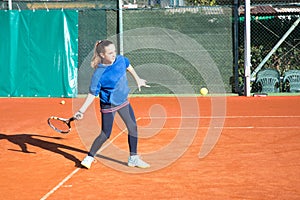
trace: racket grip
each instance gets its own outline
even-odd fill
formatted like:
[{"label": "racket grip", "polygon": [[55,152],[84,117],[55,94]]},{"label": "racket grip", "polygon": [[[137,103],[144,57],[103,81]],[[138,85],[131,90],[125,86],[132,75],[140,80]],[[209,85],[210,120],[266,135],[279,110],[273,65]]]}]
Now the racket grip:
[{"label": "racket grip", "polygon": [[[76,114],[69,120],[71,121],[75,120],[79,120],[82,119],[84,114],[81,112],[79,111],[75,113]],[[73,120],[70,120],[72,119],[73,117]]]}]

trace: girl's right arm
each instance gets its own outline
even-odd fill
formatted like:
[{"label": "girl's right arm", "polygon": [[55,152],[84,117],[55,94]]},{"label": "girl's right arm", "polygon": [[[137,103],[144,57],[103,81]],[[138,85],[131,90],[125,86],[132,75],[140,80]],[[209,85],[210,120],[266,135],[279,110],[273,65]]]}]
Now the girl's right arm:
[{"label": "girl's right arm", "polygon": [[94,72],[92,76],[91,82],[88,95],[87,96],[84,103],[83,104],[79,110],[75,113],[74,117],[78,120],[82,119],[85,112],[92,103],[94,101],[95,97],[99,95],[100,89],[101,88],[100,79],[105,69],[103,68],[97,68]]},{"label": "girl's right arm", "polygon": [[85,112],[91,104],[94,101],[95,97],[93,94],[89,93],[86,98],[85,101],[79,110],[75,113],[74,117],[78,120],[82,119]]}]

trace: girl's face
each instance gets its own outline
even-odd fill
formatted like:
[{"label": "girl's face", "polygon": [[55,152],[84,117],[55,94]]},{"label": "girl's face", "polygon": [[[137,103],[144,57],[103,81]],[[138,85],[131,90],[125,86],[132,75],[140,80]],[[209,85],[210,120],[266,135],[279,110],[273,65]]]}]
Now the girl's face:
[{"label": "girl's face", "polygon": [[103,49],[105,49],[104,53],[100,53],[100,55],[102,58],[103,64],[111,65],[115,61],[116,55],[116,49],[114,44],[111,44],[107,46]]}]

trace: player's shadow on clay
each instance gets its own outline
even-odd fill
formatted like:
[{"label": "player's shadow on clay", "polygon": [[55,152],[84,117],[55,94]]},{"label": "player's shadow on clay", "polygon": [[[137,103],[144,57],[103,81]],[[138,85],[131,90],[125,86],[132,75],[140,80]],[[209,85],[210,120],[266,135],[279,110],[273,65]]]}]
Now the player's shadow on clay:
[{"label": "player's shadow on clay", "polygon": [[80,167],[80,160],[78,159],[73,155],[66,152],[60,149],[62,149],[69,150],[86,154],[87,152],[83,150],[73,147],[62,144],[46,141],[41,138],[50,139],[60,140],[64,138],[58,137],[52,137],[33,134],[24,134],[8,135],[1,133],[0,134],[0,140],[6,139],[8,141],[19,146],[21,150],[12,149],[8,149],[8,150],[21,152],[26,153],[31,153],[35,154],[36,152],[29,151],[28,149],[28,145],[36,146],[37,147],[56,153],[61,155],[70,160],[74,162],[76,167]]},{"label": "player's shadow on clay", "polygon": [[94,157],[97,157],[101,159],[116,163],[122,165],[127,166],[127,162],[125,162],[112,158],[102,155],[98,154]]}]

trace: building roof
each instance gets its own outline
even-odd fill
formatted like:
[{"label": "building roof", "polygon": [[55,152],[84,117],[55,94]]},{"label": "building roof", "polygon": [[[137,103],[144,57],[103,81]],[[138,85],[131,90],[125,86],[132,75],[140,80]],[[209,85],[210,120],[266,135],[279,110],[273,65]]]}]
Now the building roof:
[{"label": "building roof", "polygon": [[[275,15],[292,14],[300,14],[300,5],[291,5],[281,6],[263,5],[259,5],[255,6],[251,6],[250,11],[251,9],[251,15]],[[244,14],[244,6],[240,6],[239,10],[239,14],[242,15]]]},{"label": "building roof", "polygon": [[275,9],[277,13],[285,14],[286,13],[300,13],[300,6],[294,6],[284,7],[280,6],[282,7],[274,7],[274,9]]}]

